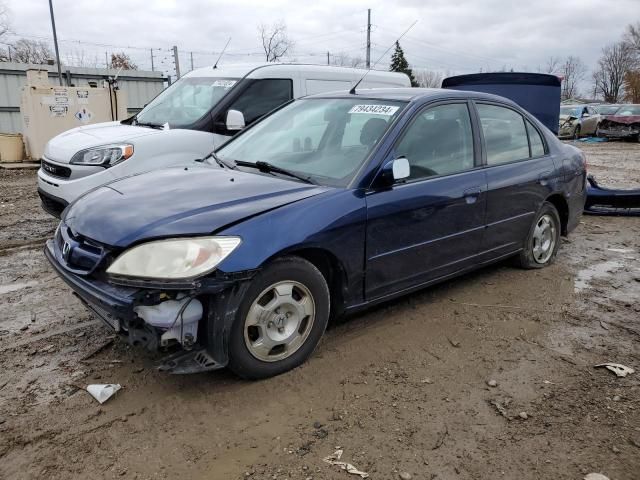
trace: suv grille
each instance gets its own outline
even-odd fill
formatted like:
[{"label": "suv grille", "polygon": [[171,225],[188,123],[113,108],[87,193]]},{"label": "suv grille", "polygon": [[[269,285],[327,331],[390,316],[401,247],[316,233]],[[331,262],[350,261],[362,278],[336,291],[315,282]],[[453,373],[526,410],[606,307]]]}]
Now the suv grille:
[{"label": "suv grille", "polygon": [[54,164],[42,159],[41,166],[46,172],[52,176],[60,178],[69,178],[71,174],[71,170],[70,168]]}]

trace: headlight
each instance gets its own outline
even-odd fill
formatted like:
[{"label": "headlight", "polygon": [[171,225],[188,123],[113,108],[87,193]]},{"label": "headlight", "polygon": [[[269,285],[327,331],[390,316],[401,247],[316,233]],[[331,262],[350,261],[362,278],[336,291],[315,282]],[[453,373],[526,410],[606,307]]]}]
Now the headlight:
[{"label": "headlight", "polygon": [[96,165],[111,166],[129,158],[133,155],[134,151],[133,145],[127,144],[120,144],[116,145],[109,145],[82,150],[75,154],[72,158],[70,163],[78,165]]},{"label": "headlight", "polygon": [[120,255],[106,271],[110,274],[139,278],[160,279],[187,279],[197,277],[210,272],[236,248],[242,242],[239,237],[203,237],[154,241],[134,247]]}]

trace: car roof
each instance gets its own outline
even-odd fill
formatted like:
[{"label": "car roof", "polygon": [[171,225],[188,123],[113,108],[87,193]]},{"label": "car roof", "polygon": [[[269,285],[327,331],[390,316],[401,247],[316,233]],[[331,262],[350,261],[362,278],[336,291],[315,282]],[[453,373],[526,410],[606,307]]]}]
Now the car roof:
[{"label": "car roof", "polygon": [[[309,74],[317,72],[326,72],[347,74],[351,77],[355,76],[356,79],[365,74],[368,70],[347,67],[323,65],[295,63],[283,63],[261,62],[262,63],[220,64],[213,70],[213,66],[209,66],[196,69],[184,75],[190,77],[221,77],[240,78],[264,75],[264,70],[274,70],[279,71],[286,70],[289,72],[299,72]],[[371,74],[376,77],[404,77],[408,86],[409,81],[407,76],[399,72],[378,71],[371,70]],[[258,71],[262,72],[259,74],[255,73]]]},{"label": "car roof", "polygon": [[355,95],[345,91],[324,93],[313,95],[305,98],[352,98],[357,97],[375,100],[390,100],[410,102],[414,101],[446,99],[475,99],[506,102],[511,105],[516,105],[513,101],[500,96],[481,92],[434,88],[370,88],[366,89],[356,89]]}]

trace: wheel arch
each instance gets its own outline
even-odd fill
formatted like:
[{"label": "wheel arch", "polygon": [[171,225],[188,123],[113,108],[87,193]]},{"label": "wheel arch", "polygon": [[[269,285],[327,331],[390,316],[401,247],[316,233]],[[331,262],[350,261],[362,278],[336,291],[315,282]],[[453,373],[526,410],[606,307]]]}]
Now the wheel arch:
[{"label": "wheel arch", "polygon": [[562,194],[558,193],[554,193],[546,198],[545,201],[551,203],[556,209],[560,217],[561,227],[561,234],[565,237],[568,233],[569,209],[568,203],[566,199]]},{"label": "wheel arch", "polygon": [[335,254],[328,250],[323,248],[310,246],[299,246],[278,253],[270,257],[265,264],[283,256],[296,256],[305,259],[316,267],[321,272],[327,283],[330,294],[330,319],[338,318],[344,311],[344,299],[346,298],[347,274],[345,269],[341,262]]}]

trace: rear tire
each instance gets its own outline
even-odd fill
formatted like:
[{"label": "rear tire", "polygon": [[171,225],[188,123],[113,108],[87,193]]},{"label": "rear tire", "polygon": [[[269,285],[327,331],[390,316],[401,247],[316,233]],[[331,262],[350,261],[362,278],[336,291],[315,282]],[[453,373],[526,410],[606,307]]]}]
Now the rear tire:
[{"label": "rear tire", "polygon": [[242,378],[251,379],[259,379],[278,375],[299,366],[310,356],[322,337],[328,322],[330,310],[330,295],[326,280],[322,274],[313,264],[299,257],[289,256],[274,260],[254,277],[241,303],[230,332],[229,343],[229,369]]},{"label": "rear tire", "polygon": [[560,243],[561,225],[560,218],[557,210],[554,205],[548,202],[544,202],[541,209],[536,216],[525,241],[524,248],[517,258],[517,262],[520,267],[527,269],[543,268],[553,263],[556,257]]}]

